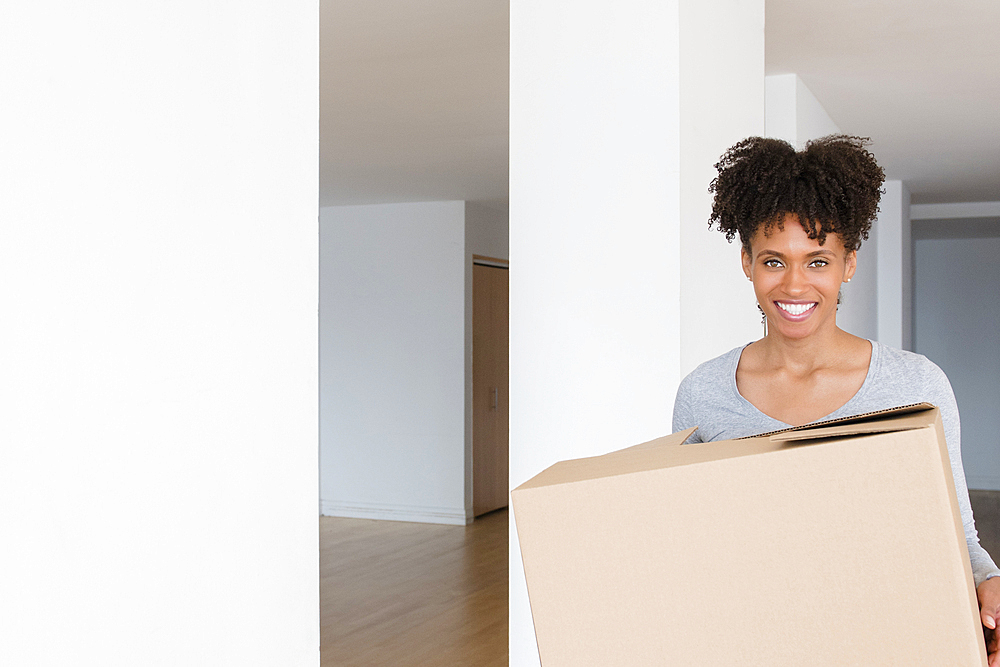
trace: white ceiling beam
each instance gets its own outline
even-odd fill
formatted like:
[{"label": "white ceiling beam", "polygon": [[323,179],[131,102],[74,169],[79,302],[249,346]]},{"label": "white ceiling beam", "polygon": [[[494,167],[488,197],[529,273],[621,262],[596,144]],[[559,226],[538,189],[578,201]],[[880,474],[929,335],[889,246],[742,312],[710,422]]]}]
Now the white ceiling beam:
[{"label": "white ceiling beam", "polygon": [[980,217],[1000,217],[1000,201],[990,202],[971,202],[910,205],[910,220],[975,218]]}]

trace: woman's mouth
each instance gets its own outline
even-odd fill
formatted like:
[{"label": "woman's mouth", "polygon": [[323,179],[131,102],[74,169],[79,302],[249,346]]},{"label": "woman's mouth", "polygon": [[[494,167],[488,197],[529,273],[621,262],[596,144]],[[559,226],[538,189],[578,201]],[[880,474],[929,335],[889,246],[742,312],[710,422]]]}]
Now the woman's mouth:
[{"label": "woman's mouth", "polygon": [[790,302],[776,301],[775,303],[782,315],[788,319],[795,320],[800,320],[805,319],[810,315],[812,310],[817,306],[817,302]]}]

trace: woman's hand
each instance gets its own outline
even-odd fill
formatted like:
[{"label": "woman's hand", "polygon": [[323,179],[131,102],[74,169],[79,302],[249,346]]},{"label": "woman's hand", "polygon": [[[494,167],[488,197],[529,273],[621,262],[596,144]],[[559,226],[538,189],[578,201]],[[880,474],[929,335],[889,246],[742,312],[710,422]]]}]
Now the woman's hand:
[{"label": "woman's hand", "polygon": [[977,588],[977,594],[980,610],[981,621],[983,625],[989,662],[989,667],[1000,667],[1000,631],[998,627],[1000,623],[1000,577],[993,577],[981,583]]}]

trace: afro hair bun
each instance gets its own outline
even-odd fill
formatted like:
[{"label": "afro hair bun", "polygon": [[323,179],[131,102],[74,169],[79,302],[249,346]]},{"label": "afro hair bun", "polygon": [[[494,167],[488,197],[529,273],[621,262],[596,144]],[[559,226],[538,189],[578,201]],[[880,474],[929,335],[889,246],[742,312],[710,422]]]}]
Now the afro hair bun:
[{"label": "afro hair bun", "polygon": [[736,235],[749,252],[751,239],[761,227],[765,234],[788,214],[795,214],[809,236],[823,244],[828,233],[837,233],[848,251],[857,250],[868,235],[876,215],[885,177],[882,169],[868,150],[870,139],[844,135],[830,135],[807,143],[803,150],[797,151],[787,142],[774,138],[752,137],[741,141],[727,151],[715,166],[719,174],[708,187],[715,197],[708,227],[716,225],[731,242]]}]

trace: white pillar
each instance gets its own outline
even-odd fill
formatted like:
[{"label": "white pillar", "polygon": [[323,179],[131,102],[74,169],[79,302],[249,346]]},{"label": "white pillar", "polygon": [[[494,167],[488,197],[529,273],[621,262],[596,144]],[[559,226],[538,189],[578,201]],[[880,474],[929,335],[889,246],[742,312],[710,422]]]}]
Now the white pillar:
[{"label": "white pillar", "polygon": [[680,101],[681,115],[680,216],[681,354],[681,376],[686,375],[700,363],[760,337],[763,333],[752,287],[741,269],[739,238],[729,244],[720,231],[706,227],[713,201],[707,187],[717,174],[714,166],[726,149],[748,136],[764,134],[764,3],[759,1],[685,0],[680,1]]},{"label": "white pillar", "polygon": [[0,155],[0,452],[0,529],[4,575],[0,603],[0,665],[318,665],[317,408],[317,228],[318,20],[315,2],[265,0],[225,3],[77,3],[5,2],[0,27],[0,84],[4,133]]},{"label": "white pillar", "polygon": [[771,137],[783,140],[798,148],[796,91],[799,81],[798,75],[793,74],[765,76],[765,135]]},{"label": "white pillar", "polygon": [[840,129],[828,114],[822,104],[796,74],[768,75],[765,80],[766,98],[766,136],[783,139],[800,150],[810,140],[833,134],[840,133]]},{"label": "white pillar", "polygon": [[[706,227],[711,200],[706,190],[721,152],[744,136],[763,133],[763,2],[639,2],[611,4],[511,2],[510,209],[510,420],[510,483],[515,487],[555,461],[605,452],[670,432],[673,395],[685,369],[746,341],[759,331],[751,293],[739,267],[739,248]],[[510,550],[510,665],[539,664],[513,521]]]},{"label": "white pillar", "polygon": [[912,349],[912,247],[910,231],[910,193],[903,182],[892,180],[885,183],[885,193],[881,198],[880,211],[873,231],[877,235],[878,317],[878,340],[884,344],[903,349]]},{"label": "white pillar", "polygon": [[857,256],[857,269],[850,283],[842,286],[843,301],[838,311],[837,320],[838,326],[849,333],[868,339],[879,339],[879,303],[878,298],[879,290],[878,269],[879,257],[878,248],[879,238],[877,232],[874,228],[870,234],[869,239],[863,242]]}]

